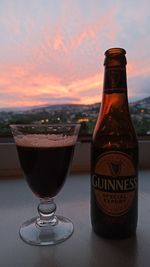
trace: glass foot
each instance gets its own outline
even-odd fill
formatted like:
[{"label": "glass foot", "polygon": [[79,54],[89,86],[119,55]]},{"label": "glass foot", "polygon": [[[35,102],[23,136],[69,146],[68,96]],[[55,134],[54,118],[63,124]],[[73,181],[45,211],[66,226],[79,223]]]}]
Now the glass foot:
[{"label": "glass foot", "polygon": [[72,222],[68,219],[64,217],[60,216],[56,216],[56,218],[57,222],[53,225],[52,226],[49,222],[43,225],[39,225],[37,222],[38,222],[38,218],[37,217],[30,220],[26,222],[21,226],[20,231],[20,235],[23,240],[24,241],[29,244],[34,245],[44,246],[49,245],[53,245],[64,241],[72,235],[74,227],[73,226]]}]

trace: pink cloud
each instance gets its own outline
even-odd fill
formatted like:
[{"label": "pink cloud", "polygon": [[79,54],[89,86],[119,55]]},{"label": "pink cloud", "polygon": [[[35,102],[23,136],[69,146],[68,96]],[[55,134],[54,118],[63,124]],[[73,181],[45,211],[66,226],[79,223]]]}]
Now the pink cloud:
[{"label": "pink cloud", "polygon": [[[39,11],[35,0],[31,10],[36,12],[31,16],[33,12],[27,14],[21,9],[21,5],[18,6],[12,3],[4,8],[8,10],[7,16],[2,15],[1,19],[3,26],[7,33],[10,39],[10,43],[3,44],[1,51],[1,60],[4,64],[0,64],[0,91],[3,95],[0,101],[0,106],[25,105],[29,105],[42,104],[46,103],[46,95],[51,99],[64,99],[68,97],[79,103],[91,103],[100,101],[103,83],[103,69],[104,53],[109,47],[128,44],[131,42],[129,56],[127,52],[128,66],[128,79],[142,75],[149,75],[150,73],[148,50],[141,49],[141,47],[147,47],[150,39],[148,34],[142,39],[135,43],[131,34],[125,24],[127,18],[133,16],[131,15],[138,11],[126,9],[127,13],[122,15],[120,23],[118,19],[119,13],[126,4],[110,5],[106,8],[102,9],[99,5],[94,5],[87,1],[91,16],[90,19],[84,14],[82,5],[74,1],[65,0],[59,7],[59,12],[53,17],[54,14],[49,15],[48,10],[43,9]],[[144,16],[143,10],[139,17],[134,17],[139,26]],[[7,100],[9,94],[15,94],[15,100],[10,98]],[[144,33],[141,25],[140,32]],[[37,16],[41,11],[41,18]],[[140,3],[138,9],[140,10]],[[131,38],[128,42],[129,37]]]}]

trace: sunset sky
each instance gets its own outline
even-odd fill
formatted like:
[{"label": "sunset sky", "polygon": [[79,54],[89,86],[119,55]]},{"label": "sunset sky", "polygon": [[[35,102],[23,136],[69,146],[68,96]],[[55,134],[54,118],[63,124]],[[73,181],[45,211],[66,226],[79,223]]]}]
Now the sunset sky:
[{"label": "sunset sky", "polygon": [[101,96],[103,85],[103,70],[104,52],[111,47],[123,47],[127,52],[127,57],[128,63],[127,68],[129,97],[131,101],[150,96],[150,0],[144,0],[140,1],[132,0],[65,0],[0,0],[0,49],[0,107],[20,107],[36,105],[68,103],[84,104],[88,104],[101,101]]}]

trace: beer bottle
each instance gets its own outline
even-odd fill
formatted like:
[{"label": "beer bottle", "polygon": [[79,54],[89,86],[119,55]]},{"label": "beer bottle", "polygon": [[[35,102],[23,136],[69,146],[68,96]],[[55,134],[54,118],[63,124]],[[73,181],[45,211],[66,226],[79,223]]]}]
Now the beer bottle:
[{"label": "beer bottle", "polygon": [[126,238],[136,233],[137,223],[138,201],[138,143],[134,128],[131,119],[129,111],[127,91],[126,68],[126,51],[121,48],[111,48],[105,52],[105,59],[104,64],[105,68],[103,94],[101,108],[93,134],[91,149],[91,220],[93,229],[98,235],[112,239],[117,239]]}]

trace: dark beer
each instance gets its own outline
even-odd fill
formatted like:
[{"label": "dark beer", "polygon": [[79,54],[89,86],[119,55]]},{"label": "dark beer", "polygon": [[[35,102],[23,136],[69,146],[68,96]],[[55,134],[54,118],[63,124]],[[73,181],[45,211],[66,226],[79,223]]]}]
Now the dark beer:
[{"label": "dark beer", "polygon": [[135,234],[137,225],[138,201],[138,143],[134,128],[133,127],[128,106],[127,90],[126,71],[126,63],[125,50],[120,48],[113,48],[106,51],[105,56],[105,71],[103,95],[101,109],[93,134],[91,154],[91,220],[94,231],[99,235],[104,237],[117,239],[121,238],[125,238]]},{"label": "dark beer", "polygon": [[[21,144],[17,144],[17,148],[20,160],[20,163],[23,170],[28,183],[31,189],[38,197],[43,198],[51,198],[55,196],[59,191],[62,187],[65,181],[73,154],[74,149],[74,145],[70,144],[57,144],[57,141],[55,147],[53,144],[52,148],[49,143],[47,147],[45,143],[43,147],[39,142],[39,145],[27,145],[26,141],[23,145],[23,140]],[[27,141],[27,136],[26,139]],[[31,142],[31,137],[30,140]]]}]

